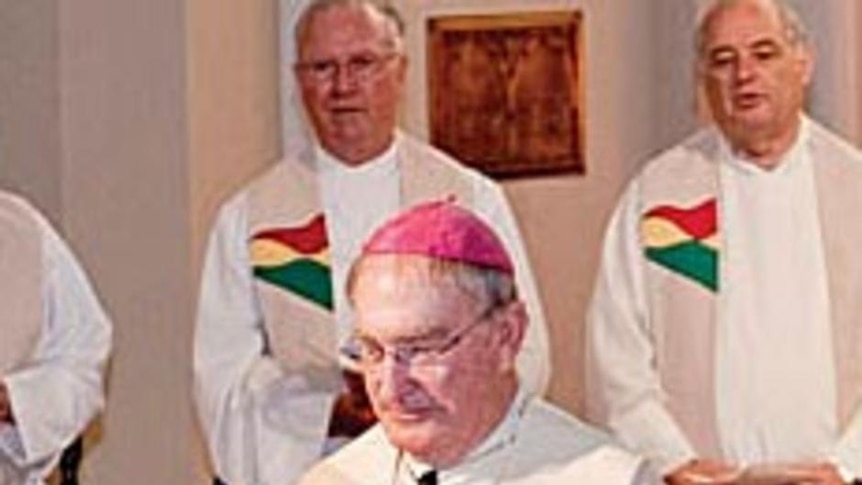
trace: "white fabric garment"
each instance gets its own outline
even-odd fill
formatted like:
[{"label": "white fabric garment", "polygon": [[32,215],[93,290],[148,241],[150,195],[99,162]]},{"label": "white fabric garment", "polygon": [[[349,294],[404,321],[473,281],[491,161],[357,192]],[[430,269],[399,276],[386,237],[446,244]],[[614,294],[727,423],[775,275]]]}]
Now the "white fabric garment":
[{"label": "white fabric garment", "polygon": [[803,129],[796,145],[773,170],[763,170],[751,162],[735,158],[725,146],[721,169],[722,289],[719,293],[719,322],[716,339],[718,414],[722,447],[727,460],[737,463],[785,462],[816,459],[828,454],[837,432],[835,372],[827,286],[817,202],[810,155],[807,145],[808,130]]},{"label": "white fabric garment", "polygon": [[[297,444],[309,437],[284,435],[277,424],[281,421],[306,419],[308,410],[297,396],[309,391],[302,376],[284,374],[272,357],[263,354],[266,340],[261,309],[256,298],[246,238],[249,214],[247,192],[240,192],[222,207],[213,228],[204,266],[195,338],[196,403],[217,475],[230,485],[282,485],[295,481],[310,464],[297,459]],[[393,154],[398,151],[390,149],[378,159],[359,168],[346,168],[325,157],[317,160],[322,202],[331,239],[334,308],[341,338],[345,337],[351,326],[344,295],[343,281],[350,264],[372,228],[384,218],[393,215],[399,207],[398,192],[400,174]],[[486,178],[464,168],[473,183],[473,208],[494,227],[507,246],[515,263],[518,287],[531,320],[522,354],[531,367],[523,372],[528,387],[538,393],[544,392],[550,375],[547,333],[535,283],[515,221],[501,188]],[[405,135],[397,134],[395,144]],[[325,153],[318,147],[318,158]],[[279,163],[298,163],[294,159]]]},{"label": "white fabric garment", "polygon": [[334,214],[337,222],[329,225],[329,233],[332,239],[330,253],[336,319],[338,324],[339,342],[344,343],[351,333],[352,312],[346,300],[345,287],[347,276],[351,263],[360,252],[364,240],[392,214],[401,206],[395,143],[388,150],[378,157],[357,167],[348,166],[338,161],[318,146],[316,152],[322,199],[328,213]]},{"label": "white fabric garment", "polygon": [[[506,416],[489,436],[457,466],[437,471],[438,483],[442,485],[490,485],[494,484],[517,485],[601,484],[605,485],[624,484],[646,485],[659,483],[655,474],[638,458],[611,444],[607,437],[590,428],[543,400],[519,398],[515,400]],[[375,485],[380,484],[415,485],[417,476],[432,467],[416,461],[406,454],[398,451],[388,441],[382,427],[377,425],[355,441],[317,465],[300,481],[300,485]]]},{"label": "white fabric garment", "polygon": [[[602,409],[608,416],[592,418],[614,430],[617,438],[625,445],[646,455],[663,474],[698,455],[666,407],[659,377],[653,363],[655,354],[652,337],[648,334],[652,329],[648,317],[647,296],[642,261],[643,249],[640,242],[640,207],[638,180],[635,179],[620,200],[605,235],[600,274],[588,311],[588,363],[587,384],[592,387],[603,386],[608,400],[622,401],[624,412],[615,413]],[[597,361],[601,366],[615,370],[613,384],[608,383],[595,376],[596,372],[588,366],[598,366]]]},{"label": "white fabric garment", "polygon": [[111,326],[84,273],[67,247],[42,216],[31,208],[33,217],[41,228],[43,251],[43,305],[45,318],[41,338],[32,359],[22,369],[0,377],[7,384],[16,425],[0,424],[0,467],[14,467],[19,478],[6,482],[0,481],[4,485],[41,485],[56,463],[62,450],[76,438],[104,404],[102,372],[110,350]]},{"label": "white fabric garment", "polygon": [[[858,408],[845,430],[837,429],[836,383],[829,296],[814,166],[840,160],[816,160],[809,149],[817,143],[844,157],[842,164],[862,164],[860,155],[819,126],[815,134],[812,121],[804,117],[800,137],[782,166],[767,173],[730,156],[726,147],[720,153],[719,231],[722,239],[715,345],[715,396],[721,459],[744,464],[760,461],[774,462],[794,459],[832,461],[862,477],[862,413]],[[640,231],[643,174],[633,180],[619,202],[606,234],[599,278],[589,312],[590,378],[606,403],[612,402],[618,411],[600,418],[628,445],[649,456],[664,474],[699,455],[666,405],[667,398],[655,365],[657,321],[652,323]],[[645,165],[645,171],[669,161],[677,162],[688,143],[704,146],[703,140],[720,140],[720,134],[711,127]]]}]

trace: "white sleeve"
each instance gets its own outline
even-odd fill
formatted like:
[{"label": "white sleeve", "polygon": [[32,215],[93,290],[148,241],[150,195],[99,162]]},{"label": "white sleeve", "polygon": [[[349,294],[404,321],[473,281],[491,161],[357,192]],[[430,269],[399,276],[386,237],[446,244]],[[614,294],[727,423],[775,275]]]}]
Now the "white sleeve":
[{"label": "white sleeve", "polygon": [[289,483],[291,475],[298,473],[296,448],[283,428],[274,423],[274,417],[284,416],[289,396],[301,395],[306,385],[301,377],[287,377],[273,358],[265,354],[266,336],[262,313],[257,299],[247,245],[247,203],[244,197],[238,196],[223,207],[211,234],[203,270],[194,341],[194,380],[195,402],[216,474],[226,483]]},{"label": "white sleeve", "polygon": [[503,190],[496,184],[477,177],[476,188],[476,210],[488,221],[501,237],[514,261],[517,285],[520,296],[525,302],[529,320],[524,345],[518,357],[518,369],[522,386],[529,394],[541,396],[547,391],[551,373],[551,363],[546,322],[537,286],[517,224]]},{"label": "white sleeve", "polygon": [[6,426],[0,433],[0,451],[19,466],[24,467],[29,475],[44,476],[54,464],[62,450],[78,436],[104,404],[103,371],[111,347],[111,326],[84,273],[65,244],[42,217],[37,214],[36,218],[42,232],[43,250],[43,279],[42,290],[44,321],[42,334],[34,358],[27,366],[3,378],[8,388],[15,420],[15,426]]},{"label": "white sleeve", "polygon": [[635,181],[623,198],[611,220],[605,239],[596,286],[587,316],[587,405],[590,418],[608,427],[621,442],[652,460],[663,474],[695,457],[695,452],[663,402],[665,397],[655,365],[655,351],[650,333],[643,270],[644,261],[640,245],[638,187]]},{"label": "white sleeve", "polygon": [[857,408],[848,426],[840,437],[832,454],[832,458],[836,461],[840,468],[847,471],[855,479],[862,479],[862,408]]}]

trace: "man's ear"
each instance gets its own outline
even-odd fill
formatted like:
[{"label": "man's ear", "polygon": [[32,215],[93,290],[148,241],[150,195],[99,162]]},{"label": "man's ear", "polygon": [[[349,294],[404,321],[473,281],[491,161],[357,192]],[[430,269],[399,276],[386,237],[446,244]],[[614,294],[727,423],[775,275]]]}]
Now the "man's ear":
[{"label": "man's ear", "polygon": [[816,56],[814,48],[808,45],[799,46],[798,60],[800,67],[803,85],[807,88],[810,87],[813,78]]},{"label": "man's ear", "polygon": [[525,306],[523,302],[519,300],[508,304],[500,310],[497,318],[501,319],[496,323],[501,326],[500,333],[500,363],[504,370],[514,370],[516,365],[516,360],[522,346],[528,322],[528,318]]},{"label": "man's ear", "polygon": [[395,59],[396,65],[394,68],[396,69],[396,76],[401,86],[401,89],[404,90],[406,86],[409,64],[409,60],[405,54],[399,53]]}]

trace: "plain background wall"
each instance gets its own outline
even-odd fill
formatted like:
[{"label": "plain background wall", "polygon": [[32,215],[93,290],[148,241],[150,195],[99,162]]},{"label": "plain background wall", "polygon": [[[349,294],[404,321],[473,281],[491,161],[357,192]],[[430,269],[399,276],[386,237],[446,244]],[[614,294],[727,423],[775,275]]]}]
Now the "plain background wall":
[{"label": "plain background wall", "polygon": [[189,270],[190,254],[188,106],[186,96],[185,18],[182,3],[171,0],[77,0],[73,2],[56,2],[59,6],[60,84],[62,227],[93,277],[115,325],[115,349],[111,366],[108,409],[104,417],[100,446],[93,449],[91,474],[84,483],[107,484],[136,483],[191,483],[195,436],[191,431],[192,412],[189,400],[190,377],[188,359],[193,304]]},{"label": "plain background wall", "polygon": [[[206,484],[203,455],[191,406],[191,340],[198,273],[207,230],[218,202],[277,158],[281,144],[278,8],[275,0],[240,2],[225,0],[77,0],[73,3],[44,0],[0,0],[0,180],[3,186],[27,194],[58,225],[80,257],[115,322],[115,349],[109,385],[109,409],[92,435],[84,483],[106,485],[125,483]],[[432,15],[581,7],[585,11],[587,175],[521,179],[506,182],[538,276],[552,333],[555,371],[550,397],[573,411],[581,408],[582,314],[591,289],[603,227],[617,195],[639,164],[696,126],[691,73],[690,29],[694,0],[398,0],[410,27],[409,48],[413,61],[404,113],[404,128],[423,138],[427,135],[424,72],[424,22]],[[862,140],[862,109],[858,93],[862,78],[858,32],[862,22],[862,8],[845,0],[794,0],[813,24],[820,61],[810,106],[816,115],[857,141]],[[283,125],[296,124],[296,114]]]},{"label": "plain background wall", "polygon": [[61,156],[59,102],[59,59],[58,4],[53,0],[34,0],[26,2],[2,0],[0,4],[0,173],[5,186],[16,188],[18,192],[38,201],[43,211],[53,220],[59,220],[61,214],[60,175],[60,160]]}]

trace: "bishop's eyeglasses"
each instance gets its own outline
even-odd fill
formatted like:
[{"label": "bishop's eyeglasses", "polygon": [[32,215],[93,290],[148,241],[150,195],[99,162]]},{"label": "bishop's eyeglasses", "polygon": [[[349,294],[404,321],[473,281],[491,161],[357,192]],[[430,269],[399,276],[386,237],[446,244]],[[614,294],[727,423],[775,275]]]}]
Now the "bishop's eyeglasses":
[{"label": "bishop's eyeglasses", "polygon": [[382,364],[386,356],[390,355],[394,362],[411,367],[432,367],[442,364],[446,356],[460,344],[464,341],[471,331],[489,320],[502,307],[498,305],[494,305],[479,314],[474,320],[451,333],[442,340],[425,342],[420,341],[393,345],[385,345],[372,337],[360,334],[354,334],[342,349],[342,353],[356,361],[366,369],[376,369]]}]

